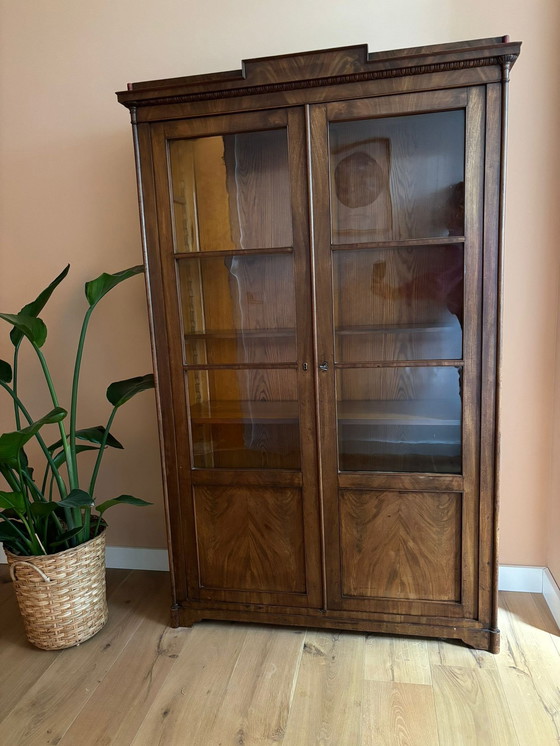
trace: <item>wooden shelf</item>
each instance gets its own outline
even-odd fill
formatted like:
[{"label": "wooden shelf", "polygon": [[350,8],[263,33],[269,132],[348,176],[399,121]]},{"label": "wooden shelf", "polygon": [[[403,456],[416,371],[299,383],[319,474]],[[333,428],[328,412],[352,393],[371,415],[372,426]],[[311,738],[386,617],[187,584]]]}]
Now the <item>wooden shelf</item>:
[{"label": "wooden shelf", "polygon": [[260,401],[215,401],[192,405],[191,410],[191,421],[196,424],[226,424],[258,422],[272,424],[290,424],[298,421],[298,401],[276,401],[272,402]]},{"label": "wooden shelf", "polygon": [[[420,426],[461,426],[461,417],[450,416],[448,412],[453,411],[454,403],[444,400],[424,400],[422,401],[344,401],[338,403],[338,422],[343,425],[366,425],[370,424],[390,426],[395,425]],[[298,406],[296,401],[277,401],[273,402],[255,401],[215,401],[211,403],[202,403],[193,405],[190,411],[192,424],[226,424],[245,423],[292,424],[298,421]]]},{"label": "wooden shelf", "polygon": [[449,416],[455,408],[455,402],[441,399],[416,401],[405,400],[361,401],[344,401],[338,403],[338,423],[345,425],[354,424],[365,425],[369,424],[382,425],[433,426],[456,426],[461,424],[460,416]]},{"label": "wooden shelf", "polygon": [[229,330],[210,330],[202,332],[186,332],[184,335],[185,339],[194,340],[219,339],[253,338],[255,339],[275,337],[295,337],[296,333],[295,328],[275,328],[271,329],[249,329],[237,330],[233,329]]},{"label": "wooden shelf", "polygon": [[434,333],[457,328],[456,325],[442,322],[432,322],[430,323],[425,323],[389,325],[360,325],[345,327],[339,327],[334,330],[337,335],[344,336],[371,334],[405,334]]},{"label": "wooden shelf", "polygon": [[400,248],[425,247],[461,244],[465,242],[465,237],[462,235],[443,236],[402,239],[389,239],[385,240],[368,242],[348,243],[332,244],[330,248],[334,251],[351,251],[373,249]]}]

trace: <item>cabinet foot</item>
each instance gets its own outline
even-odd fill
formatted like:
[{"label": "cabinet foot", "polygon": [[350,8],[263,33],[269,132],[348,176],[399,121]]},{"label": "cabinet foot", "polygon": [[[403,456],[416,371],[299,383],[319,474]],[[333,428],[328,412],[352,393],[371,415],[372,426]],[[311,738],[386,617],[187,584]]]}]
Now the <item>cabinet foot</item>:
[{"label": "cabinet foot", "polygon": [[497,629],[485,629],[483,630],[465,630],[464,634],[462,634],[461,639],[465,644],[476,649],[485,650],[493,654],[498,654],[500,650],[500,631]]}]

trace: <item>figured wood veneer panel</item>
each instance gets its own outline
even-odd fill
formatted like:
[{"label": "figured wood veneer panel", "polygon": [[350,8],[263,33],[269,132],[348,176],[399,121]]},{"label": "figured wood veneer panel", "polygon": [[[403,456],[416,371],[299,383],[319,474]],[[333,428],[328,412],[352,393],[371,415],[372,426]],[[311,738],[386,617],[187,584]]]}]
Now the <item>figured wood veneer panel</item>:
[{"label": "figured wood veneer panel", "polygon": [[302,504],[301,490],[263,486],[255,487],[221,487],[208,485],[196,487],[194,491],[201,587],[264,592],[268,591],[302,593],[306,592]]},{"label": "figured wood veneer panel", "polygon": [[347,596],[450,601],[460,601],[461,515],[461,493],[432,493],[385,491],[340,490],[340,501],[342,564],[342,593]]}]

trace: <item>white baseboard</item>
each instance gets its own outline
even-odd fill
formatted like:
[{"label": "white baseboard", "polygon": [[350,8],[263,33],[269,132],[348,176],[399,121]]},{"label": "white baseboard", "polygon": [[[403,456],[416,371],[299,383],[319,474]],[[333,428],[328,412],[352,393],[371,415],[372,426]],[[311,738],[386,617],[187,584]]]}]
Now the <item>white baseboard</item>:
[{"label": "white baseboard", "polygon": [[134,569],[146,570],[169,571],[168,551],[164,549],[157,549],[111,546],[107,546],[106,551],[106,567],[111,568]]},{"label": "white baseboard", "polygon": [[543,574],[543,594],[548,606],[559,628],[560,628],[560,589],[551,573],[549,569],[545,567]]},{"label": "white baseboard", "polygon": [[[560,628],[560,590],[548,568],[531,566],[501,565],[499,569],[499,579],[498,584],[499,590],[508,591],[539,593],[543,595],[557,623]],[[140,548],[130,547],[108,546],[106,550],[106,564],[108,568],[134,569],[164,571],[169,570],[168,552],[164,549]],[[0,546],[0,563],[6,563],[6,555]]]},{"label": "white baseboard", "polygon": [[545,568],[534,566],[524,566],[500,565],[499,570],[498,588],[502,591],[511,591],[537,593],[543,593],[543,572]]},{"label": "white baseboard", "polygon": [[[163,549],[140,548],[132,547],[106,546],[106,566],[110,568],[133,569],[146,570],[167,571],[169,568],[168,555],[167,550]],[[6,555],[0,546],[0,564],[7,563]]]}]

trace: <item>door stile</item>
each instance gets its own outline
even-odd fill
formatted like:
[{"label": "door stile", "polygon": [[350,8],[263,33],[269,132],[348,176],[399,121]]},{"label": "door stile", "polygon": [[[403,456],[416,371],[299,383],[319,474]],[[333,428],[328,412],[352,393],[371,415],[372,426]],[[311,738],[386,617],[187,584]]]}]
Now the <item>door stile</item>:
[{"label": "door stile", "polygon": [[309,186],[307,180],[307,144],[305,116],[302,107],[288,110],[288,143],[292,193],[291,197],[294,240],[294,267],[296,294],[298,389],[300,425],[302,491],[305,537],[305,557],[310,607],[319,608],[324,604],[322,573],[322,533],[319,518],[321,513],[320,496],[317,489],[318,459],[314,360],[313,299],[310,240]]},{"label": "door stile", "polygon": [[483,202],[484,162],[485,98],[483,87],[469,88],[466,111],[465,154],[465,259],[463,381],[463,475],[464,483],[462,521],[462,600],[465,617],[476,618],[478,611],[478,599],[475,590],[478,586],[478,535],[480,455],[480,395],[482,312],[482,252],[484,207]]},{"label": "door stile", "polygon": [[155,191],[159,231],[162,292],[167,337],[169,368],[168,372],[173,401],[174,427],[166,445],[166,450],[173,450],[176,455],[176,472],[181,499],[178,505],[182,521],[183,541],[185,548],[185,564],[181,570],[186,580],[186,587],[179,596],[179,601],[185,597],[194,601],[200,599],[198,556],[196,549],[196,527],[193,519],[194,511],[193,494],[190,476],[192,465],[192,457],[189,419],[187,415],[187,400],[183,375],[182,326],[180,321],[178,292],[175,266],[173,224],[171,212],[172,197],[170,187],[166,124],[154,124],[152,128],[152,150],[155,167]]},{"label": "door stile", "polygon": [[327,106],[322,104],[311,106],[309,110],[310,150],[311,160],[313,243],[312,249],[315,280],[316,306],[316,347],[315,374],[317,379],[319,432],[319,447],[323,464],[321,485],[324,516],[325,561],[327,608],[333,608],[333,599],[340,595],[341,557],[341,545],[339,524],[336,413],[336,397],[334,359],[334,313],[332,309],[333,288],[332,284],[330,220],[329,206],[328,137]]},{"label": "door stile", "polygon": [[[184,547],[186,522],[180,498],[181,493],[177,476],[179,462],[176,449],[169,445],[175,443],[176,424],[171,372],[166,308],[156,302],[156,298],[164,298],[163,278],[155,181],[156,171],[152,146],[152,129],[147,125],[134,124],[134,136],[138,184],[140,195],[141,223],[153,364],[156,378],[156,402],[161,460],[168,478],[163,480],[164,504],[169,552],[172,598],[172,608],[176,607],[178,597],[185,597],[187,593],[187,581],[185,565],[180,560],[179,553],[173,549]],[[170,515],[177,517],[172,521]]]}]

